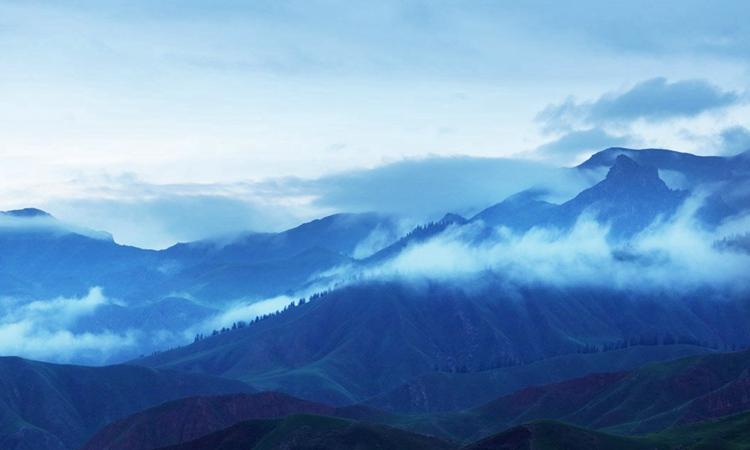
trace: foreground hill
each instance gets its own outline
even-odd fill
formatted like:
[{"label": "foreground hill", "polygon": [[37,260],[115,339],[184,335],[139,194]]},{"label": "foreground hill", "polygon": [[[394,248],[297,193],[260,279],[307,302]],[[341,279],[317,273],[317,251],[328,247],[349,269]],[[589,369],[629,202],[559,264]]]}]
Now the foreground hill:
[{"label": "foreground hill", "polygon": [[462,450],[526,450],[530,449],[551,450],[725,450],[741,450],[750,448],[750,412],[739,415],[694,425],[676,428],[642,437],[626,437],[599,432],[552,421],[541,421],[515,427],[462,448]]},{"label": "foreground hill", "polygon": [[125,365],[102,367],[88,367],[50,364],[15,358],[0,358],[0,448],[7,450],[52,450],[77,449],[95,432],[107,423],[169,400],[202,394],[215,394],[251,391],[248,386],[239,382],[192,374],[187,374]]},{"label": "foreground hill", "polygon": [[236,394],[220,396],[206,396],[186,398],[172,401],[153,407],[112,423],[101,430],[83,446],[82,450],[146,450],[190,441],[246,420],[280,418],[294,414],[336,415],[337,410],[329,406],[297,399],[284,394],[268,392],[253,394]]},{"label": "foreground hill", "polygon": [[485,403],[491,399],[512,393],[529,386],[550,384],[595,373],[630,371],[652,362],[669,360],[712,352],[710,348],[694,345],[676,345],[638,345],[601,352],[568,354],[548,358],[526,364],[512,365],[474,372],[454,372],[440,371],[418,376],[395,388],[365,401],[366,405],[385,411],[408,413],[440,412],[461,410]]},{"label": "foreground hill", "polygon": [[[277,418],[300,413],[333,416],[389,425],[413,432],[436,436],[455,442],[470,442],[518,426],[517,433],[526,433],[524,425],[537,420],[552,419],[581,427],[625,435],[642,435],[750,411],[750,349],[742,352],[709,354],[652,364],[627,372],[593,374],[557,383],[527,387],[476,408],[453,413],[398,415],[360,407],[338,408],[304,401],[278,393],[186,398],[156,406],[110,424],[99,432],[84,446],[84,450],[147,450],[154,447],[184,443],[246,420]],[[583,434],[599,434],[583,430]]]},{"label": "foreground hill", "polygon": [[161,450],[348,450],[418,450],[422,449],[441,450],[633,450],[735,450],[746,449],[750,444],[750,413],[689,426],[676,428],[642,437],[628,437],[604,433],[553,421],[540,421],[518,426],[462,447],[450,442],[387,427],[326,417],[306,415],[297,415],[275,420],[256,420],[243,422],[193,441],[161,448]]},{"label": "foreground hill", "polygon": [[283,419],[247,421],[190,442],[162,448],[164,450],[273,450],[279,449],[310,450],[442,450],[455,449],[455,445],[435,438],[416,434],[385,426],[364,423],[329,417],[306,415],[294,415]]},{"label": "foreground hill", "polygon": [[676,426],[732,415],[750,410],[750,349],[742,352],[709,354],[653,364],[629,372],[594,374],[557,383],[525,388],[476,408],[458,413],[427,416],[419,416],[407,426],[413,430],[450,437],[457,440],[474,440],[513,426],[541,419],[553,419],[584,427],[631,435],[660,431]]}]

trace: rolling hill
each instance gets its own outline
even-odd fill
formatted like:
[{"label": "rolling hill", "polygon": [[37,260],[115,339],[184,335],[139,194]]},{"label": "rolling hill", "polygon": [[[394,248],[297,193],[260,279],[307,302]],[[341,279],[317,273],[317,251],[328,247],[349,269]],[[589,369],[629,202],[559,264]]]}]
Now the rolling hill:
[{"label": "rolling hill", "polygon": [[739,415],[689,426],[680,427],[642,437],[626,437],[594,431],[554,421],[540,421],[515,427],[466,446],[461,450],[526,450],[530,449],[549,450],[723,450],[742,450],[750,447],[750,413]]},{"label": "rolling hill", "polygon": [[542,419],[552,419],[583,427],[626,435],[645,434],[750,411],[750,349],[740,352],[708,354],[646,365],[641,368],[627,372],[593,374],[557,383],[529,387],[464,412],[414,416],[411,423],[403,425],[415,431],[439,435],[462,441],[475,440],[507,428]]},{"label": "rolling hill", "polygon": [[294,415],[283,419],[242,422],[228,428],[190,442],[162,448],[162,450],[275,450],[279,449],[312,450],[406,450],[443,450],[454,449],[455,445],[438,439],[380,425],[376,425],[329,417],[306,415]]}]

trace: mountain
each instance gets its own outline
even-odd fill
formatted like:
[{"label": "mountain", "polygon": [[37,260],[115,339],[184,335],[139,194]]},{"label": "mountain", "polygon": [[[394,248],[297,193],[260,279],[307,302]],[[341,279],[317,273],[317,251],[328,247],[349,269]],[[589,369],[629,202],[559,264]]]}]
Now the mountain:
[{"label": "mountain", "polygon": [[392,244],[387,246],[363,260],[363,264],[370,265],[382,262],[397,255],[402,251],[411,245],[415,245],[426,241],[436,236],[452,227],[465,225],[468,221],[463,217],[456,214],[448,213],[442,217],[438,222],[432,222],[418,226]]},{"label": "mountain", "polygon": [[502,202],[485,209],[476,215],[470,220],[475,221],[481,221],[487,224],[495,226],[505,226],[515,230],[527,230],[536,225],[544,224],[547,219],[559,206],[539,199],[539,197],[544,195],[544,191],[530,190],[513,195]]},{"label": "mountain", "polygon": [[739,175],[746,175],[750,170],[750,159],[739,155],[732,157],[710,156],[702,156],[662,149],[633,149],[614,147],[598,152],[591,156],[588,160],[576,167],[580,170],[592,170],[611,167],[618,156],[625,156],[640,164],[656,168],[661,171],[669,171],[681,174],[686,182],[692,185],[705,182],[713,182],[731,179]]},{"label": "mountain", "polygon": [[244,328],[208,338],[190,345],[137,360],[136,364],[216,375],[243,380],[265,390],[278,390],[302,398],[332,404],[358,403],[392,390],[418,377],[440,372],[478,372],[582,351],[587,346],[616,346],[637,340],[644,342],[681,341],[724,346],[750,343],[750,332],[747,328],[748,305],[746,300],[708,301],[713,295],[707,291],[687,295],[671,296],[663,291],[634,297],[629,292],[600,288],[562,288],[530,287],[510,290],[500,281],[490,280],[477,281],[470,290],[452,284],[425,281],[423,285],[397,282],[367,282],[340,288],[253,323]]},{"label": "mountain", "polygon": [[42,210],[35,208],[26,208],[22,209],[5,211],[0,211],[0,216],[12,217],[21,218],[53,218],[50,214]]},{"label": "mountain", "polygon": [[145,450],[187,442],[247,420],[281,418],[293,414],[335,415],[336,411],[333,407],[301,400],[280,393],[264,392],[255,394],[238,394],[208,397],[193,397],[171,401],[145,410],[110,424],[101,430],[83,446],[81,450]]},{"label": "mountain", "polygon": [[238,297],[267,296],[277,295],[299,287],[313,275],[356,256],[366,256],[398,239],[398,224],[394,219],[376,214],[338,214],[310,222],[280,233],[251,234],[220,240],[214,239],[176,245],[162,251],[153,251],[115,244],[109,235],[66,225],[45,212],[33,208],[2,213],[11,219],[0,222],[0,266],[3,275],[25,281],[29,297],[42,297],[82,295],[94,286],[102,287],[108,294],[127,301],[154,300],[155,296],[179,292],[204,300],[226,300]]},{"label": "mountain", "polygon": [[[175,245],[164,251],[166,257],[182,260],[188,259],[210,261],[214,263],[240,262],[289,259],[308,249],[319,248],[348,257],[365,257],[400,238],[398,223],[393,217],[373,213],[360,214],[336,214],[312,221],[279,233],[249,233],[230,238],[226,242],[207,240]],[[368,243],[368,237],[373,241]],[[371,249],[366,248],[370,244]]]},{"label": "mountain", "polygon": [[624,154],[619,154],[614,159],[605,179],[580,193],[572,199],[560,205],[556,205],[536,199],[540,194],[534,191],[524,192],[480,212],[471,220],[480,220],[489,225],[496,226],[500,225],[521,231],[525,231],[535,226],[541,226],[566,228],[570,227],[584,214],[591,214],[592,218],[600,223],[610,225],[610,236],[617,238],[629,237],[644,229],[660,217],[667,218],[671,217],[687,196],[687,192],[671,190],[664,182],[655,167],[640,164]]},{"label": "mountain", "polygon": [[[131,279],[148,279],[159,272],[152,268],[155,264],[156,252],[116,244],[108,234],[65,224],[44,211],[30,208],[22,210],[7,211],[0,215],[0,270],[4,276],[13,278],[24,287],[23,292],[13,292],[14,295],[36,299],[63,296],[83,295],[92,287],[107,284],[108,288],[126,293],[132,285]],[[0,287],[0,294],[10,294]]]},{"label": "mountain", "polygon": [[637,150],[622,148],[610,148],[597,153],[576,168],[585,173],[609,167],[620,156],[625,156],[642,165],[658,168],[660,175],[669,181],[671,185],[704,195],[709,194],[703,206],[698,212],[698,217],[710,226],[716,226],[725,218],[750,211],[750,195],[746,187],[750,181],[750,151],[730,157],[710,156],[700,156],[668,150],[656,149]]},{"label": "mountain", "polygon": [[442,450],[455,449],[455,445],[435,438],[416,434],[385,426],[350,421],[336,418],[310,415],[294,415],[283,419],[246,421],[190,442],[162,448],[162,450],[235,450],[241,449],[264,450],[288,449],[301,450],[406,450]]},{"label": "mountain", "polygon": [[77,449],[96,431],[109,422],[166,401],[188,396],[252,391],[250,387],[243,383],[195,374],[189,374],[124,365],[103,367],[89,367],[51,364],[4,356],[0,361],[0,448],[8,450],[48,450]]},{"label": "mountain", "polygon": [[91,289],[98,287],[107,300],[69,325],[69,331],[77,333],[109,332],[122,335],[138,329],[138,345],[104,356],[82,357],[75,362],[94,364],[117,362],[162,348],[184,343],[184,331],[215,316],[228,305],[238,301],[248,303],[295,292],[317,282],[320,273],[351,261],[353,256],[368,255],[397,239],[399,226],[395,219],[375,214],[338,214],[308,223],[281,233],[253,234],[222,240],[210,240],[178,245],[160,252],[116,244],[109,235],[65,224],[44,211],[33,209],[0,212],[0,296],[10,298],[0,306],[0,316],[14,316],[20,307],[34,302],[59,302],[58,298],[63,297],[72,303],[87,296]]},{"label": "mountain", "polygon": [[628,435],[656,432],[674,427],[732,415],[750,410],[750,349],[741,352],[708,354],[647,365],[629,372],[593,374],[552,384],[528,387],[478,407],[463,412],[425,416],[411,423],[410,430],[446,436],[457,440],[471,441],[507,428],[541,419],[553,419],[580,426]]}]

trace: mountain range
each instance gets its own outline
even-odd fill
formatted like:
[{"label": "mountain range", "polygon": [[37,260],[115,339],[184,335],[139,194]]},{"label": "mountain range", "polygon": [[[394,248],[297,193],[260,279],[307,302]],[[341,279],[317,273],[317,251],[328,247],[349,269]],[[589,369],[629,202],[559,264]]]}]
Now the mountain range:
[{"label": "mountain range", "polygon": [[[279,233],[245,233],[179,244],[159,251],[120,245],[109,234],[66,223],[33,208],[0,212],[0,347],[7,353],[43,352],[51,359],[104,366],[65,365],[12,357],[0,358],[0,447],[16,450],[183,449],[340,449],[746,448],[750,399],[750,320],[749,249],[750,155],[704,157],[666,150],[609,148],[565,173],[590,181],[586,190],[555,204],[543,186],[526,189],[463,216],[448,212],[438,220],[407,227],[414,219],[376,213],[334,214]],[[127,343],[120,346],[63,351],[63,346],[104,336]]]},{"label": "mountain range", "polygon": [[[333,215],[278,233],[250,233],[176,245],[159,252],[116,244],[109,234],[63,223],[45,212],[31,208],[0,213],[0,295],[14,299],[15,305],[60,297],[81,298],[96,286],[111,300],[72,325],[72,331],[126,333],[135,328],[142,332],[135,347],[125,348],[102,359],[80,360],[84,362],[117,362],[182,342],[202,330],[201,325],[219,316],[228,308],[278,297],[279,301],[265,308],[273,311],[286,296],[302,295],[342,284],[338,274],[345,267],[347,273],[377,269],[416,247],[448,233],[465,230],[471,244],[495,242],[498,227],[521,233],[540,228],[570,230],[583,216],[607,228],[609,241],[623,243],[622,257],[644,260],[655,256],[629,253],[627,240],[653,224],[672,218],[692,194],[709,195],[697,216],[708,229],[750,210],[750,198],[744,188],[750,179],[750,158],[746,153],[731,158],[698,156],[665,150],[635,150],[612,148],[598,153],[572,171],[586,174],[606,169],[606,176],[568,201],[556,205],[543,200],[544,192],[536,189],[521,192],[466,219],[453,213],[405,233],[401,219],[374,213]],[[722,236],[726,248],[744,249],[745,235]],[[683,180],[670,188],[660,176]]]}]

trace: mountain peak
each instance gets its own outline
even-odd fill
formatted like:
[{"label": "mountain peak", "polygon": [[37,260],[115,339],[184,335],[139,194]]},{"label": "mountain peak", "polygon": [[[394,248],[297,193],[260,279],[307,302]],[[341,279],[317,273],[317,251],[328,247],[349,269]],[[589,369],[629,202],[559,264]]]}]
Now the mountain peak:
[{"label": "mountain peak", "polygon": [[605,179],[610,182],[623,182],[643,184],[650,184],[655,183],[661,185],[665,184],[659,177],[658,171],[655,167],[640,164],[624,154],[620,154],[616,158]]},{"label": "mountain peak", "polygon": [[460,215],[453,213],[447,213],[440,219],[439,223],[452,224],[463,224],[467,223],[467,219]]},{"label": "mountain peak", "polygon": [[47,212],[40,209],[34,208],[24,208],[15,210],[3,211],[2,214],[9,216],[21,218],[32,218],[41,217],[52,218],[51,214],[47,213]]}]

